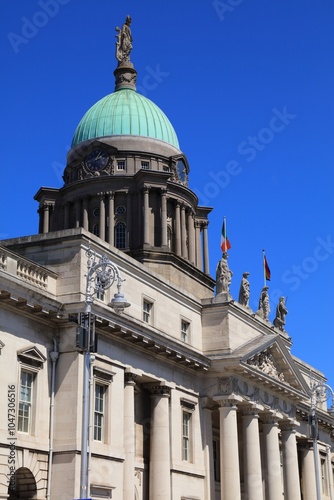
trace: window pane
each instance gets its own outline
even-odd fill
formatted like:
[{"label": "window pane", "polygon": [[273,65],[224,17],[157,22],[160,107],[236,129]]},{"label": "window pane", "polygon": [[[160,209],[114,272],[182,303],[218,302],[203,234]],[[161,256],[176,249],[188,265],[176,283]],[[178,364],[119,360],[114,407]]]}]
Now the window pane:
[{"label": "window pane", "polygon": [[32,392],[33,374],[27,371],[21,370],[20,379],[19,405],[18,418],[18,431],[29,433],[31,414]]},{"label": "window pane", "polygon": [[121,222],[118,222],[115,228],[115,244],[116,248],[122,249],[126,248],[126,227],[125,223]]},{"label": "window pane", "polygon": [[105,394],[106,386],[99,384],[95,384],[95,393],[94,416],[94,440],[101,441],[103,440],[103,432],[104,414],[105,398]]}]

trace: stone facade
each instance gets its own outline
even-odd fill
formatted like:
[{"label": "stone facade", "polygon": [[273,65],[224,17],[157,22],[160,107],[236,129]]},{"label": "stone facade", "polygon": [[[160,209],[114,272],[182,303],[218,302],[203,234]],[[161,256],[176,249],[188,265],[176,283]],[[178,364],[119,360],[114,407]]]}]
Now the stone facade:
[{"label": "stone facade", "polygon": [[[230,296],[228,283],[214,295],[214,281],[209,274],[207,221],[211,208],[199,206],[197,197],[188,185],[189,166],[185,155],[173,144],[148,136],[114,134],[87,138],[73,146],[68,155],[63,188],[41,188],[35,197],[39,204],[39,234],[0,242],[0,363],[2,378],[0,425],[0,499],[34,499],[69,500],[79,498],[126,500],[293,500],[333,499],[333,415],[327,410],[326,401],[310,405],[315,386],[326,388],[325,375],[293,356],[291,339],[284,329],[284,321],[273,327],[265,315],[255,314],[246,301],[240,304]],[[116,287],[93,290],[93,302],[89,302],[87,253],[108,259],[122,273],[122,292],[131,304],[121,315],[111,307]],[[118,67],[115,72],[120,99],[124,88],[130,92]],[[88,327],[96,336],[84,355]],[[87,415],[88,453],[83,457],[86,422]],[[165,120],[160,111],[160,125]]]}]

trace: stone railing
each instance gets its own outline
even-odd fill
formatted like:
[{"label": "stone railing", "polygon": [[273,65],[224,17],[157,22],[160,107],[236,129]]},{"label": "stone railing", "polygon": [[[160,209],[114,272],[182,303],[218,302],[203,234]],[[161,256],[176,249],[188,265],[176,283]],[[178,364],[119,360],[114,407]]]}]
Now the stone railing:
[{"label": "stone railing", "polygon": [[0,250],[0,271],[2,270],[21,279],[30,284],[53,293],[56,291],[56,283],[57,275],[51,271],[27,259],[25,259],[8,249],[1,247]]}]

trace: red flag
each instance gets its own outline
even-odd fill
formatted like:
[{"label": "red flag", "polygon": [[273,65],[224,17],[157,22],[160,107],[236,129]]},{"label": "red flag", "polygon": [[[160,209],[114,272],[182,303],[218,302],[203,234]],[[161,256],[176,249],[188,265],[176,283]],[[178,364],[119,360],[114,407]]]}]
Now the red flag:
[{"label": "red flag", "polygon": [[270,268],[269,268],[267,260],[265,254],[264,256],[264,263],[265,279],[268,281],[270,281],[271,275]]},{"label": "red flag", "polygon": [[223,221],[221,236],[221,248],[222,252],[225,252],[231,248],[231,245],[227,237],[226,233],[225,222],[225,218]]}]

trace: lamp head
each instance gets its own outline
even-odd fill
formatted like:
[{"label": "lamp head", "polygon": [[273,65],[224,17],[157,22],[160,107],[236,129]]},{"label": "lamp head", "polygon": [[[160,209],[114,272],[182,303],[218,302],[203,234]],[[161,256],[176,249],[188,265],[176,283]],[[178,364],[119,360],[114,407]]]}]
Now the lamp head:
[{"label": "lamp head", "polygon": [[107,305],[114,309],[116,313],[121,313],[123,312],[125,308],[129,307],[131,304],[128,302],[123,293],[119,292],[115,293],[113,298],[109,304]]}]

